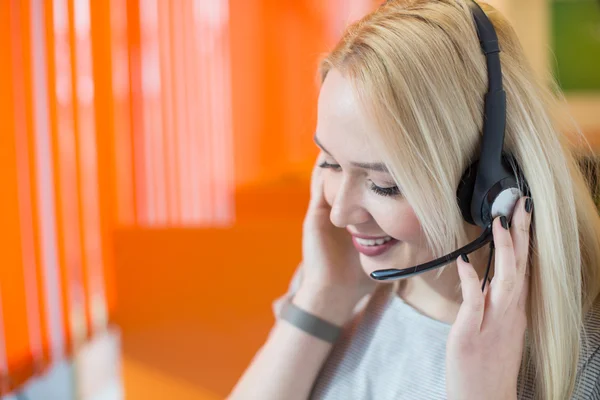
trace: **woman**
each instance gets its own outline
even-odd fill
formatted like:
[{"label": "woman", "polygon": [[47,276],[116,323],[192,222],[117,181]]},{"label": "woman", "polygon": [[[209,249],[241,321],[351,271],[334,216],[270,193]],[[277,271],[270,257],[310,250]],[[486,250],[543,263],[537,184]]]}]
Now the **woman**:
[{"label": "woman", "polygon": [[286,295],[275,304],[277,321],[269,337],[230,395],[230,399],[534,399],[600,399],[600,311],[595,305],[600,288],[600,220],[590,192],[565,137],[561,134],[550,92],[537,83],[512,28],[492,7],[482,5],[498,36],[506,102],[504,145],[522,193],[510,215],[492,219],[494,255],[489,247],[453,259],[454,263],[391,283],[372,280],[378,270],[409,268],[447,254],[480,236],[484,228],[467,222],[457,203],[457,188],[467,169],[479,157],[484,125],[484,96],[488,90],[488,69],[471,6],[467,0],[391,0],[348,28],[342,39],[321,65],[321,85],[315,141],[322,150],[312,176],[311,197],[303,228],[303,260]]}]

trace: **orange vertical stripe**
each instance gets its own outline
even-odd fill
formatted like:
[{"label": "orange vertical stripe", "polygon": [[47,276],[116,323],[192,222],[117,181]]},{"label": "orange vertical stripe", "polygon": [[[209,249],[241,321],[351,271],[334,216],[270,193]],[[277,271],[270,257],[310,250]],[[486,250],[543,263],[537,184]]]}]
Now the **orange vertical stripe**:
[{"label": "orange vertical stripe", "polygon": [[133,134],[133,145],[135,190],[137,224],[146,224],[149,219],[148,215],[147,196],[147,184],[145,178],[146,174],[145,170],[143,110],[143,103],[141,73],[142,68],[140,46],[141,48],[140,15],[139,4],[138,0],[127,0],[128,24],[129,54],[130,76],[131,126]]},{"label": "orange vertical stripe", "polygon": [[91,17],[89,0],[77,0],[74,4],[74,13],[76,64],[76,79],[78,134],[80,179],[80,193],[81,197],[85,264],[87,274],[88,306],[88,312],[92,329],[96,331],[105,328],[107,315],[104,288],[103,266],[104,262],[100,223],[100,214],[98,189],[97,146],[95,126],[95,113],[94,104],[95,88],[92,65],[91,33],[90,29]]},{"label": "orange vertical stripe", "polygon": [[29,3],[12,0],[12,18],[13,28],[12,32],[13,38],[14,98],[15,104],[17,164],[19,192],[20,216],[21,222],[23,261],[24,286],[27,309],[27,317],[29,332],[29,343],[33,360],[37,364],[41,366],[45,358],[43,346],[44,331],[40,305],[38,267],[40,262],[39,245],[39,219],[37,197],[35,189],[36,176],[35,172],[32,103],[31,80],[30,45]]},{"label": "orange vertical stripe", "polygon": [[116,129],[115,102],[113,98],[113,68],[106,68],[112,64],[111,50],[114,42],[103,39],[111,36],[111,15],[110,2],[90,2],[92,45],[93,45],[94,93],[95,107],[97,118],[95,118],[96,126],[97,159],[98,163],[98,184],[101,189],[98,193],[99,199],[103,265],[102,271],[104,276],[106,304],[109,317],[114,314],[116,303],[116,293],[113,254],[114,243],[113,234],[118,218],[117,169],[115,146],[116,139],[115,134]]},{"label": "orange vertical stripe", "polygon": [[79,175],[76,132],[77,122],[75,118],[74,89],[74,49],[71,17],[72,13],[68,0],[54,0],[53,17],[56,71],[57,139],[55,144],[60,162],[57,184],[60,195],[60,209],[59,217],[62,221],[64,244],[64,257],[63,286],[67,288],[68,316],[70,323],[69,329],[73,346],[78,346],[87,335],[86,298],[84,288],[84,262],[79,191]]},{"label": "orange vertical stripe", "polygon": [[54,178],[53,157],[51,145],[51,130],[49,116],[49,102],[46,48],[47,44],[45,27],[45,5],[41,2],[31,2],[28,13],[30,21],[30,32],[31,36],[29,58],[31,65],[31,80],[32,120],[31,140],[34,165],[36,173],[35,183],[38,207],[37,211],[40,260],[38,264],[40,316],[42,321],[42,329],[44,346],[48,355],[52,359],[62,359],[64,355],[64,332],[61,300],[62,296],[59,280],[59,264],[57,250],[57,238],[55,217],[56,213],[54,189]]},{"label": "orange vertical stripe", "polygon": [[188,190],[186,177],[187,173],[186,169],[185,147],[187,143],[184,135],[187,128],[184,92],[184,68],[182,56],[183,48],[183,42],[181,36],[181,8],[178,3],[170,2],[170,41],[171,55],[173,62],[172,75],[173,95],[173,105],[175,125],[173,130],[170,134],[175,146],[175,152],[176,156],[175,161],[177,165],[178,197],[178,208],[180,217],[179,224],[185,224],[187,221],[187,190]]},{"label": "orange vertical stripe", "polygon": [[[15,71],[14,66],[15,61],[14,40],[18,30],[18,25],[13,16],[13,2],[3,0],[0,4],[0,48],[5,49],[6,62],[0,63],[0,129],[3,133],[0,137],[0,180],[3,186],[2,196],[0,196],[0,218],[3,222],[3,228],[0,232],[0,246],[3,256],[3,265],[0,269],[0,283],[3,299],[4,320],[11,323],[5,325],[6,358],[11,373],[17,363],[21,364],[31,362],[31,355],[27,322],[27,310],[24,290],[23,257],[26,253],[21,249],[26,245],[20,220],[21,209],[24,205],[19,203],[19,180],[21,172],[17,171],[16,133],[17,127],[22,131],[22,105],[15,102],[16,79],[22,79],[22,71]],[[17,111],[20,118],[17,122]]]},{"label": "orange vertical stripe", "polygon": [[170,15],[170,9],[169,2],[163,1],[158,1],[158,27],[160,59],[161,89],[161,105],[163,117],[163,140],[166,188],[167,193],[166,202],[168,213],[168,224],[174,224],[180,220],[178,197],[179,190],[177,157],[176,152],[177,147],[173,135],[177,125],[175,119],[173,77],[173,62],[171,44]]},{"label": "orange vertical stripe", "polygon": [[113,149],[115,156],[117,207],[117,225],[131,226],[135,224],[136,218],[136,209],[135,184],[133,162],[133,153],[131,111],[129,74],[130,72],[129,57],[127,0],[110,0],[110,22],[112,83],[114,122],[114,145]]},{"label": "orange vertical stripe", "polygon": [[[231,64],[232,92],[233,129],[235,136],[234,145],[236,186],[243,187],[253,183],[260,170],[259,150],[261,133],[266,128],[263,116],[263,110],[265,106],[265,97],[264,93],[267,81],[269,77],[265,72],[264,66],[267,61],[265,56],[266,28],[264,13],[264,2],[260,0],[231,0],[232,6],[230,12],[229,35],[231,42]],[[199,0],[201,4],[205,1]]]},{"label": "orange vertical stripe", "polygon": [[[70,352],[72,344],[70,306],[71,295],[68,275],[69,265],[69,258],[66,251],[70,248],[68,243],[70,236],[66,231],[68,225],[65,220],[64,189],[63,182],[65,178],[64,167],[64,162],[61,158],[62,154],[60,144],[65,142],[61,140],[61,135],[65,136],[65,121],[65,116],[59,119],[59,114],[64,114],[64,103],[58,101],[57,94],[58,88],[56,83],[61,81],[59,77],[59,68],[62,69],[61,74],[65,75],[65,60],[59,59],[58,68],[56,56],[61,55],[55,39],[54,14],[54,8],[47,5],[45,12],[45,22],[47,40],[46,51],[48,77],[49,111],[53,158],[55,204],[58,259],[58,263],[60,267],[60,285],[62,289],[62,304],[63,324],[65,351]],[[67,79],[71,75],[67,53],[66,68]]]},{"label": "orange vertical stripe", "polygon": [[[6,348],[5,327],[6,325],[4,319],[2,296],[1,286],[0,289],[0,397],[3,393],[7,393],[9,390],[8,366],[7,353]],[[0,17],[0,21],[2,20]]]}]

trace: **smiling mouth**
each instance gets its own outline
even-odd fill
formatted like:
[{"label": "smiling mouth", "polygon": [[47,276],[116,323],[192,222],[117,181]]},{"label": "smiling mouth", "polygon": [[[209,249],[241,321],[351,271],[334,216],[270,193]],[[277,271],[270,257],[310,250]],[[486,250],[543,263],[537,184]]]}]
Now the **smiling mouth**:
[{"label": "smiling mouth", "polygon": [[388,236],[377,238],[362,238],[352,235],[352,240],[355,247],[357,251],[364,255],[371,257],[375,257],[383,254],[395,245],[401,241]]},{"label": "smiling mouth", "polygon": [[381,245],[390,241],[394,239],[390,235],[385,237],[374,239],[367,239],[356,237],[355,238],[357,243],[363,246],[369,247]]}]

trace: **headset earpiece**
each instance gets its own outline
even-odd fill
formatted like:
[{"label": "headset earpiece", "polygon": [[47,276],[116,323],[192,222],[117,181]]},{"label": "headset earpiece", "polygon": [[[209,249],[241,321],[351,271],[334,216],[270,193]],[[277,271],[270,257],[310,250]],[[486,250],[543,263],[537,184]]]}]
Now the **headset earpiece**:
[{"label": "headset earpiece", "polygon": [[[479,159],[466,169],[457,188],[457,199],[464,221],[483,228],[481,235],[473,241],[450,253],[428,262],[407,268],[378,270],[371,273],[372,278],[378,280],[391,280],[413,276],[442,266],[454,261],[462,254],[468,254],[493,241],[491,223],[496,216],[505,215],[510,221],[515,204],[523,194],[519,187],[523,187],[528,195],[529,190],[521,172],[512,156],[503,152],[504,138],[506,122],[506,95],[503,89],[500,56],[500,48],[494,26],[476,2],[469,1],[482,51],[485,56],[488,75],[488,90],[484,98],[484,109],[481,146]],[[493,246],[490,250],[490,261],[493,255]]]},{"label": "headset earpiece", "polygon": [[495,217],[503,215],[510,220],[512,216],[512,212],[516,203],[522,194],[509,160],[510,156],[503,155],[501,165],[493,171],[493,177],[479,175],[480,190],[475,190],[477,174],[479,167],[479,161],[475,161],[467,168],[460,181],[457,192],[457,199],[461,213],[465,221],[473,225],[477,225],[484,228],[490,224]]},{"label": "headset earpiece", "polygon": [[473,197],[473,192],[474,190],[476,173],[478,165],[478,161],[474,161],[466,170],[461,178],[458,186],[457,195],[458,204],[463,218],[466,222],[475,225],[471,212],[471,201]]}]

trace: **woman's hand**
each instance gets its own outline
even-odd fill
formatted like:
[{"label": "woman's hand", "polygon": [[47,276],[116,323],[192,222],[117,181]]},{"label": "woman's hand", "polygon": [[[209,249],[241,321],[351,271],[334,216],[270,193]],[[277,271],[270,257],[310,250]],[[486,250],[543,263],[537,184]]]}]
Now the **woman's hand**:
[{"label": "woman's hand", "polygon": [[303,273],[300,291],[327,293],[337,293],[336,298],[347,303],[347,308],[353,308],[360,299],[374,290],[376,282],[370,279],[362,269],[358,252],[353,245],[350,234],[344,229],[334,226],[330,220],[331,207],[325,199],[323,188],[323,169],[319,165],[324,155],[320,154],[314,167],[311,180],[311,198],[303,225],[303,259],[302,263]]},{"label": "woman's hand", "polygon": [[446,382],[448,399],[460,400],[481,399],[517,399],[517,380],[522,356],[527,319],[526,314],[529,280],[528,266],[529,236],[531,220],[531,202],[528,213],[525,206],[527,198],[522,198],[516,205],[510,230],[504,228],[500,217],[493,220],[493,233],[495,248],[495,275],[485,293],[481,293],[481,284],[474,268],[459,257],[457,262],[462,288],[463,301],[448,338],[446,362]]}]

